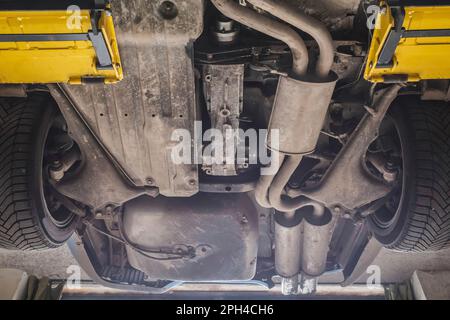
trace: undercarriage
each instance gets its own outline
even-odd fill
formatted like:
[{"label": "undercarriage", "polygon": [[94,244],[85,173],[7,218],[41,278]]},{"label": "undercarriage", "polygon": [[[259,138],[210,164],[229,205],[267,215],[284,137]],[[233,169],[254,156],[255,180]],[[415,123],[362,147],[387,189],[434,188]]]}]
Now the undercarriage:
[{"label": "undercarriage", "polygon": [[[251,282],[270,287],[280,283],[283,294],[314,294],[319,277],[329,273],[342,273],[344,286],[358,277],[356,267],[373,236],[387,248],[403,251],[439,250],[449,246],[450,134],[449,75],[421,74],[421,69],[407,74],[399,51],[384,62],[395,64],[381,73],[372,65],[375,34],[366,27],[369,6],[378,6],[398,24],[397,14],[413,5],[396,1],[373,1],[243,0],[172,0],[168,1],[112,0],[91,10],[91,16],[112,17],[116,34],[103,33],[104,39],[117,34],[117,43],[109,41],[110,55],[96,61],[98,74],[55,81],[26,80],[14,82],[0,79],[1,149],[14,160],[1,160],[3,173],[0,245],[5,248],[26,250],[60,246],[67,241],[82,268],[95,281],[106,286],[162,293],[183,282]],[[7,195],[16,204],[25,200],[28,217],[40,216],[29,238],[23,229],[13,230],[20,221],[10,219]],[[30,124],[26,143],[37,158],[20,159],[11,127]],[[24,160],[34,191],[15,189],[16,171]],[[390,57],[385,46],[378,58]],[[390,36],[399,30],[394,24]],[[399,38],[398,51],[405,44]],[[445,32],[431,37],[447,37]]]}]

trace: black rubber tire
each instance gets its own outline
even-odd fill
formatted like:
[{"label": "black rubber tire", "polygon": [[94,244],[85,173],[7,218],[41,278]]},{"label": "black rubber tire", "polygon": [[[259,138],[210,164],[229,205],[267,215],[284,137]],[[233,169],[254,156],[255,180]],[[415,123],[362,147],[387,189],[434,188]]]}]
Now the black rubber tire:
[{"label": "black rubber tire", "polygon": [[57,109],[47,93],[35,93],[26,99],[18,98],[0,98],[0,247],[8,249],[30,250],[37,249],[55,248],[63,244],[73,233],[76,223],[75,218],[71,224],[63,228],[59,228],[48,219],[49,214],[43,194],[42,163],[44,146],[50,126],[57,114]]},{"label": "black rubber tire", "polygon": [[423,102],[413,97],[406,97],[397,100],[391,108],[389,115],[396,124],[402,147],[403,161],[403,185],[402,198],[396,214],[396,222],[388,228],[382,229],[375,223],[373,217],[369,219],[369,225],[376,238],[387,248],[405,252],[415,252],[436,251],[450,247],[450,104],[438,102]]}]

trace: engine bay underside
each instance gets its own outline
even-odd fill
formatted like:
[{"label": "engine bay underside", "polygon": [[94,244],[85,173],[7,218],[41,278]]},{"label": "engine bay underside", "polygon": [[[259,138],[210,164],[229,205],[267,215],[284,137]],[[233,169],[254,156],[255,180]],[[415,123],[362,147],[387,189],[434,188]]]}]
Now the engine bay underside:
[{"label": "engine bay underside", "polygon": [[[321,133],[337,80],[355,77],[363,61],[363,45],[357,41],[332,41],[326,25],[306,16],[287,16],[284,5],[273,4],[280,10],[279,18],[306,28],[313,38],[305,42],[287,25],[250,8],[251,3],[259,7],[260,1],[251,1],[244,7],[232,1],[211,1],[192,0],[167,3],[137,1],[112,3],[124,72],[124,80],[113,86],[101,84],[51,86],[50,91],[62,110],[72,134],[86,158],[77,179],[60,179],[54,187],[64,195],[92,207],[97,221],[88,223],[86,232],[96,238],[106,238],[98,232],[99,222],[104,221],[108,232],[121,239],[123,243],[111,243],[112,266],[125,257],[131,268],[144,273],[146,281],[241,281],[261,278],[272,281],[262,270],[268,267],[283,278],[283,291],[287,294],[297,292],[298,273],[302,273],[300,291],[314,292],[318,276],[335,268],[336,257],[327,260],[335,226],[357,218],[361,208],[387,196],[392,188],[389,182],[371,176],[359,166],[388,108],[400,87],[395,87],[373,102],[373,114],[363,117],[358,128],[362,133],[349,136],[344,149],[331,145],[327,136]],[[223,133],[229,130],[268,130],[265,136],[258,134],[256,151],[244,143],[243,152],[232,151],[233,161],[212,162],[207,148],[214,148],[213,156],[218,153],[214,138],[208,137],[208,129]],[[354,0],[345,5],[328,3],[326,17],[355,16],[358,5]],[[183,151],[184,163],[174,163],[172,147],[185,140],[191,141]],[[263,164],[260,155],[267,142],[271,164]],[[364,227],[355,224],[353,233],[361,233],[361,242],[366,241]],[[317,4],[295,3],[297,7],[307,6],[313,15]],[[354,54],[342,53],[342,60],[334,58],[335,50],[350,51]],[[87,196],[84,191],[91,185],[100,190]],[[225,135],[221,145],[225,154],[230,139]],[[104,272],[114,280],[111,264]],[[185,132],[180,138],[173,135],[176,130]],[[100,239],[91,240],[95,251]],[[345,29],[332,31],[342,34],[343,40],[346,33]],[[271,135],[279,130],[279,142]],[[280,41],[272,39],[281,31]],[[299,173],[299,163],[306,165]],[[291,179],[295,173],[303,178]],[[345,178],[351,183],[339,184]],[[77,125],[82,120],[86,128]],[[258,174],[265,170],[273,173]],[[176,16],[170,17],[171,9]]]},{"label": "engine bay underside", "polygon": [[113,85],[96,76],[81,78],[82,85],[65,83],[28,86],[29,92],[45,92],[51,95],[65,121],[47,169],[49,184],[58,205],[68,207],[81,221],[70,243],[73,253],[91,278],[108,286],[163,293],[178,282],[252,281],[269,286],[280,283],[284,294],[314,293],[319,277],[329,272],[341,272],[345,281],[355,278],[355,268],[372,235],[368,219],[383,210],[397,211],[403,190],[403,144],[396,120],[390,120],[389,107],[403,95],[425,96],[427,83],[405,81],[405,77],[383,78],[384,83],[374,84],[363,77],[370,49],[367,32],[360,32],[365,26],[368,6],[379,1],[339,0],[329,1],[291,0],[287,1],[181,0],[159,1],[135,0],[111,0],[105,11],[113,17],[121,64],[123,79]]}]

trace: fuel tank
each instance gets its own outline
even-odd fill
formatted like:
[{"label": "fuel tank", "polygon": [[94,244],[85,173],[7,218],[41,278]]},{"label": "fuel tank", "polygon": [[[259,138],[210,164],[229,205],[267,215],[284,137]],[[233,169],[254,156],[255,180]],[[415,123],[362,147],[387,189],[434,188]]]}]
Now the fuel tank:
[{"label": "fuel tank", "polygon": [[133,267],[144,272],[153,280],[159,279],[185,281],[215,281],[248,280],[253,278],[255,274],[258,244],[258,215],[252,202],[246,195],[236,194],[229,194],[221,195],[201,193],[193,197],[184,199],[161,197],[153,198],[146,196],[138,198],[128,203],[124,209],[121,228],[123,235],[132,246],[127,246],[128,260]]}]

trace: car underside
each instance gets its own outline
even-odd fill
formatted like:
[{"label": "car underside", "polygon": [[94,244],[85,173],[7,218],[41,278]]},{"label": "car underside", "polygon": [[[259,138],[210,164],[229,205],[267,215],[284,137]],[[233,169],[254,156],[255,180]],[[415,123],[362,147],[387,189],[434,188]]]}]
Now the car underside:
[{"label": "car underside", "polygon": [[[18,7],[14,1],[0,1],[0,33],[0,185],[0,246],[9,249],[31,250],[57,247],[67,242],[81,267],[95,281],[106,286],[161,293],[182,282],[253,282],[270,287],[280,283],[283,294],[314,293],[319,277],[332,272],[341,272],[345,286],[358,277],[356,266],[372,237],[388,249],[411,252],[439,250],[450,246],[450,65],[441,58],[450,52],[450,2],[442,1],[436,7],[421,1],[301,0],[169,0],[115,0],[107,1],[34,1]],[[52,11],[65,17],[69,2],[80,5],[87,36],[71,33],[58,40],[58,29],[42,36],[46,21],[53,21]],[[77,67],[81,69],[85,43],[92,43],[94,73],[76,75]],[[379,25],[374,30],[367,27],[375,7]],[[427,46],[442,46],[434,54]],[[46,16],[35,21],[32,14]],[[434,17],[430,28],[426,16]],[[99,45],[98,34],[107,46]]]}]

